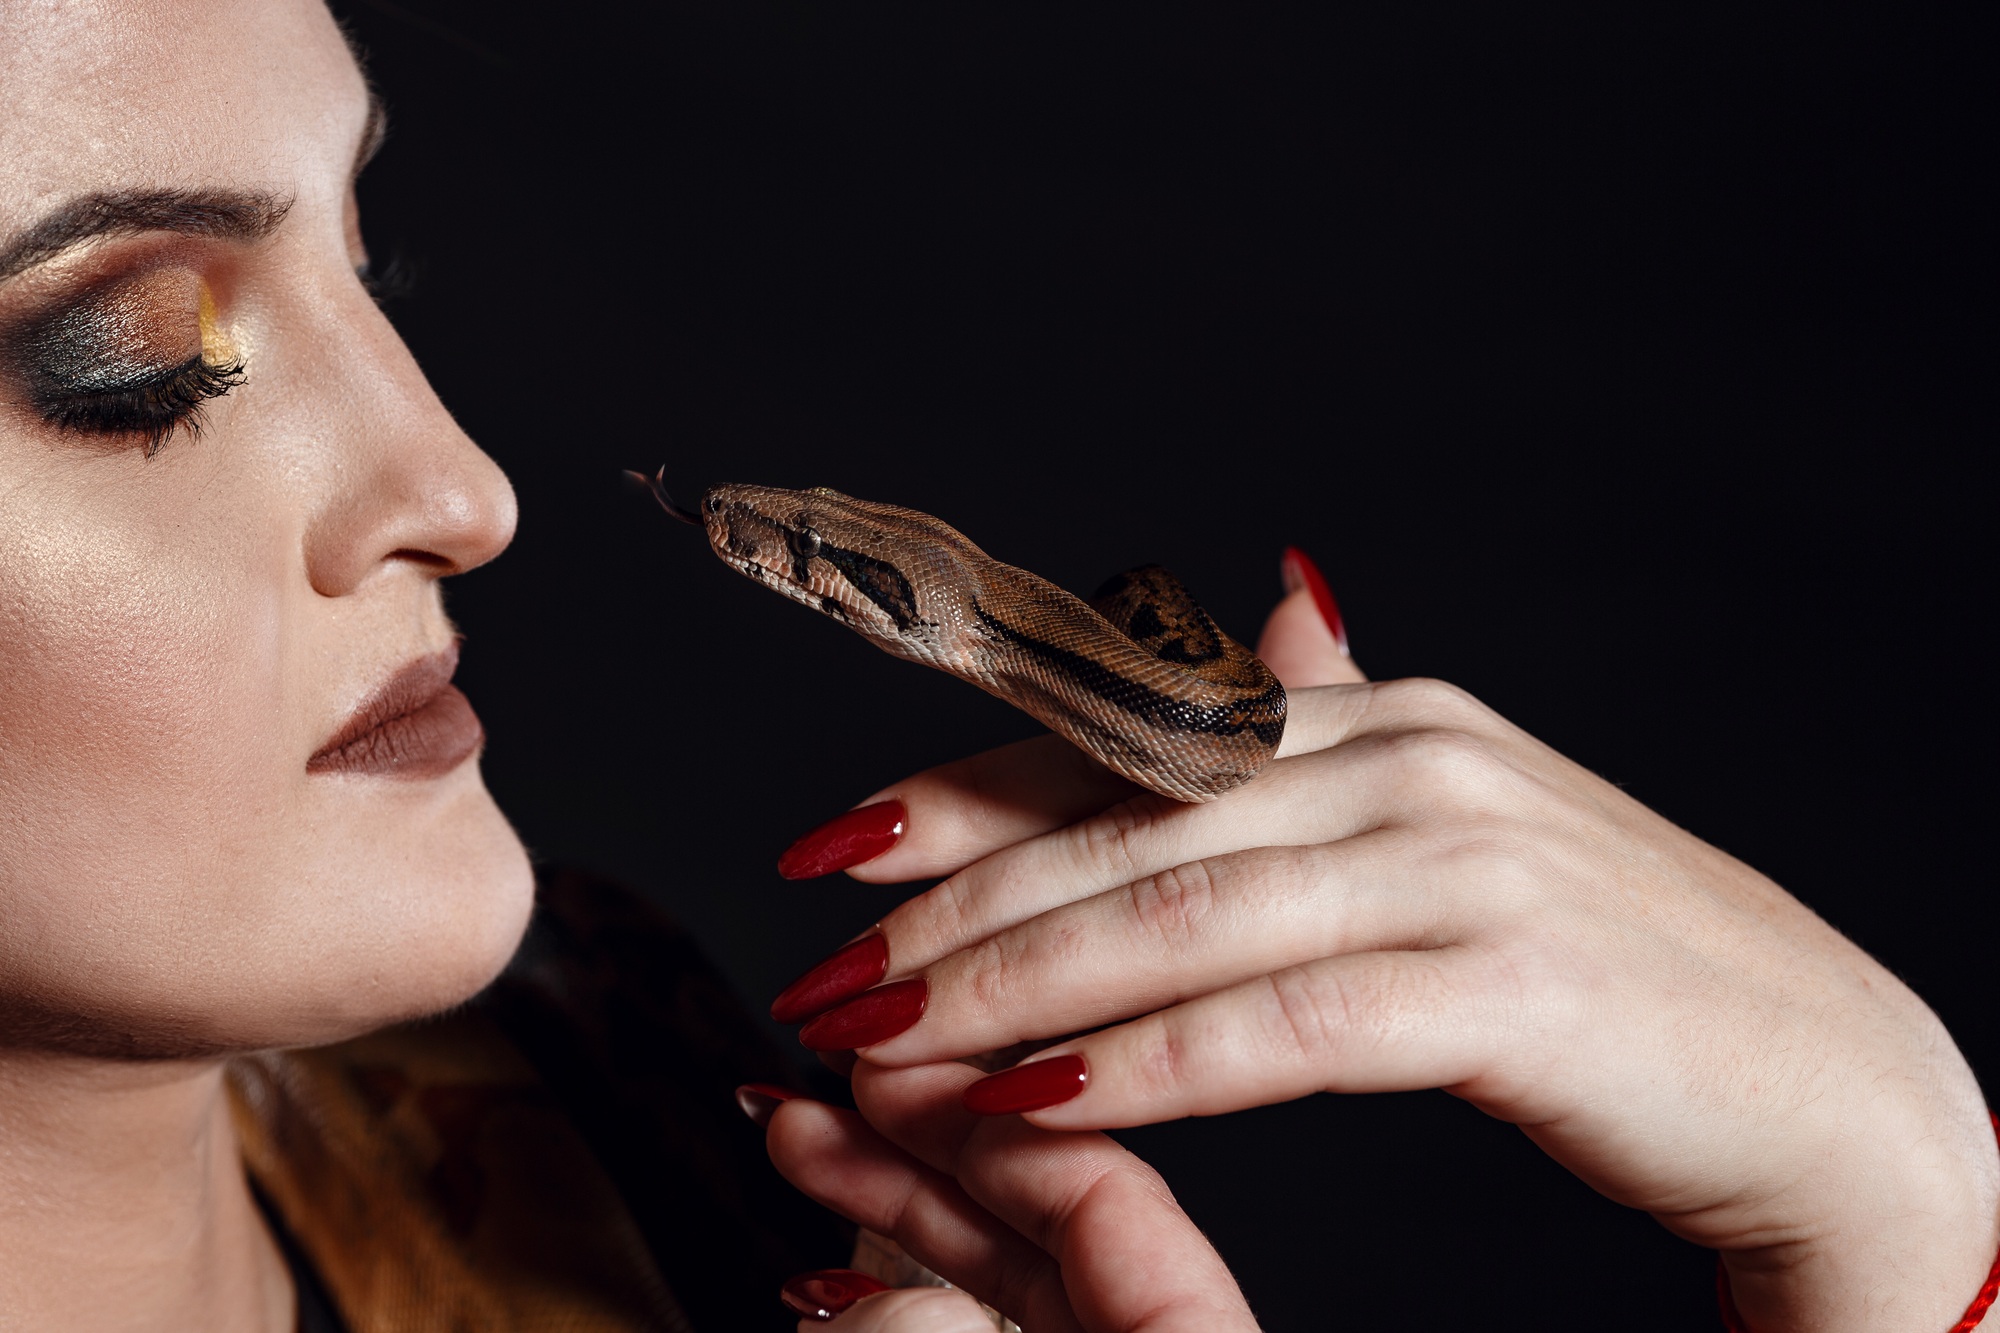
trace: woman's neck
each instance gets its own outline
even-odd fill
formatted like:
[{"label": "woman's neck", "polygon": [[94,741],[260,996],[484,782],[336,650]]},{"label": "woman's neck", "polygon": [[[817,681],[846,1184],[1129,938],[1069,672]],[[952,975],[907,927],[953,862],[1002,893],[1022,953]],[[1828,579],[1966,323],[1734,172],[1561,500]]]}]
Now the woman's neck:
[{"label": "woman's neck", "polygon": [[295,1319],[291,1278],[246,1184],[218,1061],[137,1063],[0,1050],[0,1310],[8,1327],[226,1330],[230,1333],[290,1333]]}]

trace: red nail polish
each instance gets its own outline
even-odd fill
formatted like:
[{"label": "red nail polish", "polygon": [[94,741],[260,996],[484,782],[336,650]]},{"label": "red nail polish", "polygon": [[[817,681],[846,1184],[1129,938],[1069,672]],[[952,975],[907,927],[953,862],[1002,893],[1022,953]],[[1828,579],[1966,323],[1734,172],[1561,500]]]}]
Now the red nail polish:
[{"label": "red nail polish", "polygon": [[1314,562],[1298,547],[1286,547],[1281,562],[1281,577],[1288,592],[1296,592],[1301,586],[1309,589],[1316,606],[1326,623],[1343,655],[1351,655],[1343,619],[1328,584]]},{"label": "red nail polish", "polygon": [[887,1285],[863,1273],[844,1269],[828,1269],[803,1273],[788,1280],[781,1289],[781,1299],[785,1306],[803,1318],[816,1321],[830,1321],[861,1299],[890,1289]]},{"label": "red nail polish", "polygon": [[778,858],[778,873],[787,880],[813,878],[849,868],[874,859],[894,847],[904,833],[906,810],[900,801],[890,800],[848,811],[799,838]]},{"label": "red nail polish", "polygon": [[800,1031],[800,1042],[810,1050],[852,1050],[872,1045],[898,1035],[915,1024],[924,1013],[928,999],[928,984],[925,978],[917,977],[876,988],[816,1017]]},{"label": "red nail polish", "polygon": [[887,974],[888,948],[885,937],[877,930],[872,932],[846,945],[790,984],[772,1003],[770,1014],[777,1023],[799,1023],[875,986]]},{"label": "red nail polish", "polygon": [[738,1106],[749,1119],[760,1127],[766,1126],[778,1106],[800,1094],[774,1084],[753,1083],[737,1087],[735,1095]]},{"label": "red nail polish", "polygon": [[1081,1055],[1062,1055],[1017,1066],[976,1081],[963,1089],[962,1102],[967,1110],[980,1115],[1016,1114],[1050,1107],[1072,1099],[1083,1091],[1088,1081],[1088,1069]]}]

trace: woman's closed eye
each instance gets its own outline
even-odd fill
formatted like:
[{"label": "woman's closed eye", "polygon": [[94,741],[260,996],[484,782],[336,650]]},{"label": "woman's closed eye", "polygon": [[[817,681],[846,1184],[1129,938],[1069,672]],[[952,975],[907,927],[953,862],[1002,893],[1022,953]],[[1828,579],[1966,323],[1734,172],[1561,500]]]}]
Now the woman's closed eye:
[{"label": "woman's closed eye", "polygon": [[150,458],[181,428],[198,435],[204,406],[245,381],[244,366],[220,324],[212,294],[199,275],[185,268],[166,268],[88,296],[35,324],[20,341],[16,351],[31,402],[44,421],[61,431],[139,444]]}]

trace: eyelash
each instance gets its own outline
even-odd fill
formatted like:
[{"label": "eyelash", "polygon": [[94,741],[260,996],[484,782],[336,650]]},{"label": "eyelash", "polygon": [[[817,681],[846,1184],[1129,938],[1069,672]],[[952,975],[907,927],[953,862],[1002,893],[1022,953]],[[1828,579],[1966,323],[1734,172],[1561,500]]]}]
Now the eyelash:
[{"label": "eyelash", "polygon": [[197,355],[186,362],[133,383],[109,390],[54,398],[42,405],[44,419],[59,429],[89,434],[135,436],[142,438],[145,458],[155,456],[177,429],[185,428],[192,439],[199,436],[204,404],[244,382],[244,369],[239,361],[216,365]]},{"label": "eyelash", "polygon": [[[153,458],[178,430],[184,428],[191,439],[200,437],[203,405],[245,382],[244,366],[236,360],[218,366],[198,355],[181,364],[130,384],[99,392],[60,396],[42,403],[43,418],[58,429],[86,434],[140,437],[145,458]],[[363,264],[355,272],[377,304],[384,306],[409,294],[414,274],[399,254],[379,270]]]}]

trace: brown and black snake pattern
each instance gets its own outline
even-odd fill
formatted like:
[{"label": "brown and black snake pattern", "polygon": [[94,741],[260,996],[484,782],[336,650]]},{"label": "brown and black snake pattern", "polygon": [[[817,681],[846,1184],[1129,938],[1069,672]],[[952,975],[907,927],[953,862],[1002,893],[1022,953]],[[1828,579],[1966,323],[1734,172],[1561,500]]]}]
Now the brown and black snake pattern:
[{"label": "brown and black snake pattern", "polygon": [[707,491],[692,515],[658,492],[672,513],[700,521],[717,556],[747,576],[847,624],[887,652],[952,673],[1022,709],[1123,776],[1167,797],[1189,802],[1207,801],[1253,778],[1279,747],[1286,716],[1285,690],[1259,658],[1224,634],[1169,572],[1149,566],[1114,577],[1088,603],[1029,572],[994,559],[949,525],[911,509],[853,498],[829,489],[798,490],[727,484]]}]

